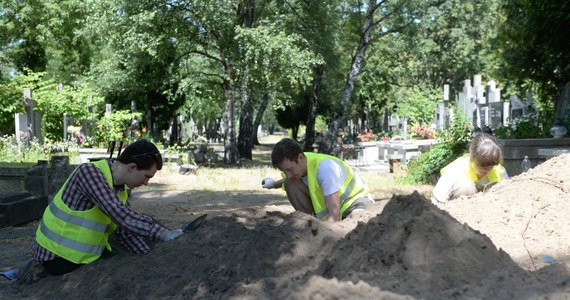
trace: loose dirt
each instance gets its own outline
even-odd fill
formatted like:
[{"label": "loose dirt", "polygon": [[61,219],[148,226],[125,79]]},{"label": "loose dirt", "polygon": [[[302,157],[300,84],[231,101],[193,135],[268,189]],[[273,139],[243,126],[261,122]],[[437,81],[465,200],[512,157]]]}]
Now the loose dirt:
[{"label": "loose dirt", "polygon": [[[169,226],[181,226],[205,212],[210,215],[199,228],[171,242],[154,243],[151,254],[143,256],[124,254],[101,260],[60,277],[48,277],[28,286],[18,286],[0,277],[0,299],[106,298],[123,299],[426,299],[570,299],[569,276],[570,221],[567,215],[570,210],[570,155],[560,155],[524,174],[514,177],[472,197],[464,197],[436,207],[424,197],[426,191],[395,195],[388,200],[380,197],[368,210],[354,214],[352,218],[336,224],[321,222],[307,215],[293,211],[282,195],[275,193],[230,194],[221,202],[193,201],[193,191],[149,189],[132,192],[132,202],[135,209],[155,216]],[[29,247],[37,221],[24,226],[0,229],[0,271],[29,259]]]}]

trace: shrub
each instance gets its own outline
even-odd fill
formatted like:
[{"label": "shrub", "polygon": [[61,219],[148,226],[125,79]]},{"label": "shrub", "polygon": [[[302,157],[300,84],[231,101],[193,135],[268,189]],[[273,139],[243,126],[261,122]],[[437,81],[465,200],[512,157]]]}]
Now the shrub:
[{"label": "shrub", "polygon": [[416,159],[409,162],[407,166],[407,175],[398,180],[404,183],[419,184],[430,183],[430,176],[437,173],[445,166],[450,163],[465,152],[468,142],[469,144],[472,129],[470,125],[462,119],[458,118],[449,130],[440,133],[441,143],[435,145],[427,152],[421,155]]}]

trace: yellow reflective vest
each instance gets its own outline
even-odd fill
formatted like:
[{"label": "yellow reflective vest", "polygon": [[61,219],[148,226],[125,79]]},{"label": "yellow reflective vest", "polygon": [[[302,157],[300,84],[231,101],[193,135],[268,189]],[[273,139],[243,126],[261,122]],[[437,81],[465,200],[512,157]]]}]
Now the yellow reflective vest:
[{"label": "yellow reflective vest", "polygon": [[317,218],[325,221],[328,217],[328,210],[326,206],[325,198],[322,190],[317,180],[317,173],[319,165],[324,159],[333,159],[340,163],[346,171],[347,177],[339,190],[340,210],[339,220],[342,219],[343,214],[352,204],[356,200],[364,197],[368,195],[368,187],[364,181],[356,174],[355,174],[350,166],[343,161],[336,157],[328,155],[309,152],[303,152],[307,159],[307,171],[308,187],[311,200]]},{"label": "yellow reflective vest", "polygon": [[[479,179],[475,170],[474,163],[471,162],[469,154],[465,154],[454,161],[442,169],[440,173],[443,174],[449,172],[451,176],[448,178],[453,178],[459,180],[462,178],[467,178],[473,182],[477,183],[482,180],[487,179],[487,184],[499,182],[504,179],[508,177],[504,168],[501,164],[494,166],[483,178]],[[482,187],[477,184],[477,188],[479,189]]]},{"label": "yellow reflective vest", "polygon": [[[98,259],[106,248],[111,252],[111,248],[108,242],[108,237],[118,226],[96,206],[84,211],[78,211],[70,209],[62,200],[62,194],[69,180],[68,179],[45,210],[41,221],[36,232],[36,241],[40,245],[58,256],[77,264],[88,264]],[[111,172],[107,160],[99,160],[101,161],[89,162],[96,166],[103,174],[110,188],[114,186]],[[116,193],[124,205],[128,199],[127,190]]]}]

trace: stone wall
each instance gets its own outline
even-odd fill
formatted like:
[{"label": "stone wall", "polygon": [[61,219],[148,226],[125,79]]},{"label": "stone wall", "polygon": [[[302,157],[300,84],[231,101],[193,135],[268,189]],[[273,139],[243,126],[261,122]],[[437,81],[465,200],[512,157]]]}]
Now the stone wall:
[{"label": "stone wall", "polygon": [[498,140],[503,149],[504,161],[504,165],[508,173],[511,177],[522,173],[521,163],[525,155],[528,156],[533,167],[561,153],[570,152],[570,138],[561,138],[559,139],[550,138],[546,139],[512,139]]},{"label": "stone wall", "polygon": [[27,170],[31,167],[27,166],[6,166],[4,167],[0,167],[0,192],[18,192],[24,190],[24,180]]}]

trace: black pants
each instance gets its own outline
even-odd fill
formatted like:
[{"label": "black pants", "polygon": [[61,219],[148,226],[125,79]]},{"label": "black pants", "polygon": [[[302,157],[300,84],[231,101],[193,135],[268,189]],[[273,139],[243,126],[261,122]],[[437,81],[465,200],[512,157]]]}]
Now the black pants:
[{"label": "black pants", "polygon": [[[85,264],[77,264],[65,259],[57,256],[54,260],[46,261],[42,265],[47,272],[51,275],[56,276],[60,276],[73,271],[78,268]],[[105,249],[101,257],[106,258],[110,257],[114,255],[106,249]]]}]

